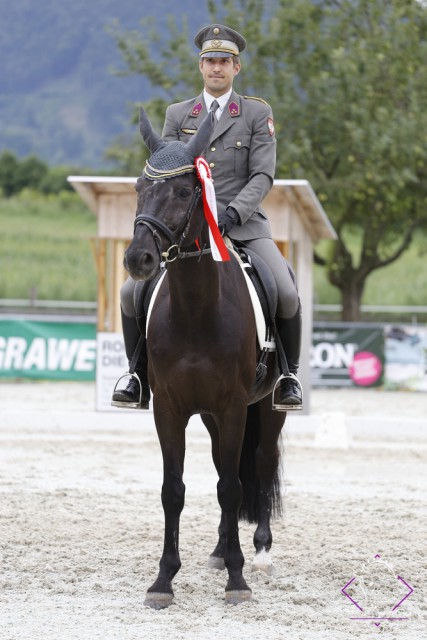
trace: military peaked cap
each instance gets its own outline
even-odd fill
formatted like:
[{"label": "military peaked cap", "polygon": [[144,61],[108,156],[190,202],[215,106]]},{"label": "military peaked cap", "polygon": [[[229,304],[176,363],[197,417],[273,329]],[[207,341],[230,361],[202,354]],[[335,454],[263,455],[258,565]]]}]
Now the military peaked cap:
[{"label": "military peaked cap", "polygon": [[226,26],[218,24],[214,24],[203,28],[196,34],[194,41],[196,45],[200,50],[200,57],[224,57],[237,56],[246,48],[246,40],[236,31]]}]

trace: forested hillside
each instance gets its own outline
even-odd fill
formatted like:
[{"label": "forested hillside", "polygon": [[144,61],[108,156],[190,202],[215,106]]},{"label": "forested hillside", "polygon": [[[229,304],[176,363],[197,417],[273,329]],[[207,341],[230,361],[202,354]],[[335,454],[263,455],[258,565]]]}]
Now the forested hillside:
[{"label": "forested hillside", "polygon": [[129,103],[151,98],[148,84],[140,77],[116,77],[111,71],[123,67],[115,41],[105,28],[116,18],[125,30],[138,29],[140,18],[151,16],[160,27],[170,15],[189,21],[191,33],[207,20],[206,3],[190,0],[180,3],[164,0],[153,3],[146,0],[75,0],[71,3],[54,0],[21,0],[15,2],[0,0],[0,152],[8,148],[19,156],[35,154],[50,163],[94,167],[106,167],[103,153],[115,136],[129,132]]}]

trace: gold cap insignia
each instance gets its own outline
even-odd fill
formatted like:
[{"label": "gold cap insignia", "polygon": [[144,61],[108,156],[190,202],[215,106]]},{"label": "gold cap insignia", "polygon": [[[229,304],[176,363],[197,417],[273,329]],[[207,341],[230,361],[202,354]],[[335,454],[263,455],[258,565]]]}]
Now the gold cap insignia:
[{"label": "gold cap insignia", "polygon": [[218,35],[220,31],[221,30],[217,27],[216,26],[213,30],[214,35]]}]

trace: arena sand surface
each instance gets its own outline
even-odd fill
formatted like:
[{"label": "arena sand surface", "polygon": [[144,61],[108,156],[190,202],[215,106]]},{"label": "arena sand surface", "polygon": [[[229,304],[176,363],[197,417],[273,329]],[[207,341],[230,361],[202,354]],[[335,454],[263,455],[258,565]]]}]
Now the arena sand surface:
[{"label": "arena sand surface", "polygon": [[[159,494],[162,480],[161,458],[151,412],[94,413],[94,385],[73,383],[0,384],[1,421],[0,497],[0,640],[169,640],[342,639],[375,637],[420,640],[427,637],[426,613],[427,435],[426,395],[354,390],[312,391],[312,418],[291,418],[283,440],[285,516],[273,524],[275,576],[251,572],[253,526],[241,524],[241,543],[246,558],[245,575],[254,595],[252,601],[235,607],[224,605],[225,573],[207,569],[207,559],[215,544],[219,513],[216,497],[216,477],[211,459],[208,437],[196,418],[189,422],[185,478],[187,490],[180,535],[182,568],[174,580],[175,602],[168,610],[154,611],[142,606],[146,590],[156,576],[163,535],[163,516]],[[377,553],[415,590],[399,608],[402,621],[383,622],[379,628],[371,622],[351,620],[360,612],[340,591]],[[332,441],[316,445],[316,433],[323,421],[342,419],[345,413],[352,437],[348,447],[336,448]],[[400,582],[390,600],[403,597]],[[386,424],[395,425],[389,435]]]}]

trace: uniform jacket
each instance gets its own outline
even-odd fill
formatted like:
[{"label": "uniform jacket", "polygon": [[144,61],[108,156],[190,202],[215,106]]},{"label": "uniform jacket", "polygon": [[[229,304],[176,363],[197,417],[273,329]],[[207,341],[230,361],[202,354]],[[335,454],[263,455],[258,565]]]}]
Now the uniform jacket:
[{"label": "uniform jacket", "polygon": [[[229,234],[233,239],[248,240],[271,236],[270,225],[260,204],[273,185],[276,157],[276,140],[274,134],[273,118],[270,106],[259,99],[240,96],[233,90],[229,100],[220,118],[216,123],[208,146],[204,155],[211,168],[216,193],[218,214],[224,211],[230,205],[238,212],[241,224],[234,227]],[[167,109],[162,136],[165,141],[181,140],[187,143],[197,130],[199,125],[207,114],[207,109],[202,94],[192,99],[171,105]]]}]

